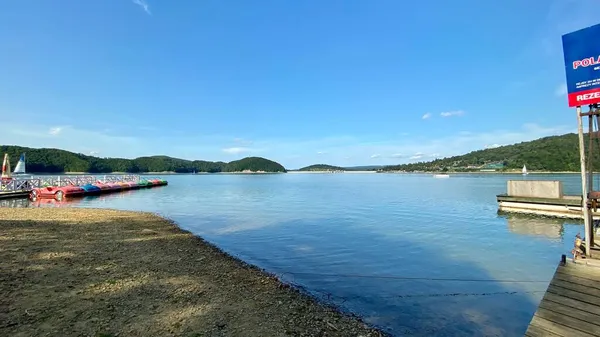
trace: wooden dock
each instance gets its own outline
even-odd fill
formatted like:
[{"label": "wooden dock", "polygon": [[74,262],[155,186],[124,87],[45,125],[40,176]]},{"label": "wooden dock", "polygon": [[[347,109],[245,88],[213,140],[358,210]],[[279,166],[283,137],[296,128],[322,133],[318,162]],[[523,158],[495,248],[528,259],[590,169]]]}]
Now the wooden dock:
[{"label": "wooden dock", "polygon": [[[528,197],[512,196],[505,194],[496,195],[500,212],[539,215],[550,217],[560,218],[583,219],[582,202],[582,196],[564,196],[560,198],[550,198]],[[592,212],[595,219],[600,218],[600,208],[597,212]]]},{"label": "wooden dock", "polygon": [[558,266],[551,282],[530,323],[525,335],[530,337],[545,336],[563,336],[567,337],[600,336],[600,260],[590,258],[573,261],[563,256],[563,260]]}]

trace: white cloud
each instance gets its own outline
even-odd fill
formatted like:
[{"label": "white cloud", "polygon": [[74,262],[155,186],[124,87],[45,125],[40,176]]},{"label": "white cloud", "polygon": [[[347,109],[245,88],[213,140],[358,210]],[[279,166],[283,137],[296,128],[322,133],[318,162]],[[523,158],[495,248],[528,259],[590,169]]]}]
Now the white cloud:
[{"label": "white cloud", "polygon": [[89,154],[91,156],[98,156],[100,153],[101,152],[95,151],[90,151]]},{"label": "white cloud", "polygon": [[369,157],[372,159],[380,158],[382,156],[379,154],[374,154]]},{"label": "white cloud", "polygon": [[243,146],[249,146],[253,144],[253,141],[238,137],[233,139],[234,142]]},{"label": "white cloud", "polygon": [[427,119],[431,118],[432,114],[430,113],[425,113],[422,117],[422,119]]},{"label": "white cloud", "polygon": [[230,154],[238,154],[242,153],[251,152],[251,149],[243,147],[229,147],[231,148],[226,148],[222,149],[222,151]]},{"label": "white cloud", "polygon": [[555,90],[555,95],[559,97],[566,96],[568,92],[567,89],[567,85],[565,84],[560,84]]},{"label": "white cloud", "polygon": [[491,144],[487,145],[487,144],[483,147],[486,149],[496,148],[499,147],[507,145],[505,144]]},{"label": "white cloud", "polygon": [[[525,124],[521,128],[479,131],[458,131],[433,138],[425,134],[420,135],[415,133],[410,137],[395,136],[385,140],[374,141],[367,136],[357,137],[343,136],[309,139],[254,139],[251,146],[241,146],[241,139],[232,144],[234,137],[230,135],[171,134],[159,137],[143,131],[137,136],[128,136],[115,129],[106,132],[100,127],[96,129],[77,128],[72,126],[60,126],[59,136],[53,135],[48,131],[58,126],[48,125],[24,124],[16,120],[3,121],[3,131],[0,135],[0,144],[17,145],[36,148],[45,147],[59,148],[74,152],[96,155],[100,152],[103,157],[131,158],[150,155],[166,155],[179,158],[220,161],[228,159],[227,154],[233,155],[246,152],[259,153],[263,157],[278,161],[287,168],[297,168],[320,162],[325,158],[327,164],[344,166],[367,165],[372,155],[382,165],[404,163],[416,160],[431,160],[438,157],[448,157],[467,153],[474,150],[531,140],[547,136],[577,131],[571,126],[543,126],[536,124]],[[136,129],[123,129],[121,132],[136,132]]]},{"label": "white cloud", "polygon": [[144,0],[132,0],[133,3],[139,6],[149,15],[151,15],[151,14],[148,3]]},{"label": "white cloud", "polygon": [[61,132],[63,128],[61,127],[52,127],[48,132],[50,135],[55,136],[59,135]]},{"label": "white cloud", "polygon": [[[22,123],[8,121],[2,125],[5,130],[0,140],[2,144],[16,145],[35,148],[57,148],[79,153],[89,153],[101,149],[105,152],[107,156],[122,157],[128,157],[157,153],[148,153],[147,151],[152,150],[153,143],[142,142],[138,138],[123,136],[115,136],[109,135],[100,131],[75,128],[70,126],[52,127],[30,123],[25,128]],[[159,147],[153,150],[163,151],[163,149]]]},{"label": "white cloud", "polygon": [[440,116],[444,117],[461,116],[465,114],[465,112],[461,110],[455,110],[457,111],[452,111],[442,112],[441,111]]},{"label": "white cloud", "polygon": [[[356,158],[368,158],[373,154],[381,154],[380,163],[384,165],[404,163],[419,160],[429,160],[463,154],[476,150],[484,149],[487,144],[512,144],[536,139],[547,136],[576,132],[571,126],[542,126],[535,124],[525,124],[520,128],[509,130],[488,130],[480,132],[460,132],[437,138],[432,138],[426,135],[412,137],[408,139],[400,137],[386,141],[375,142],[365,142],[358,138],[348,138],[341,142],[336,141],[331,143],[325,140],[316,140],[308,142],[287,142],[279,141],[265,146],[267,153],[274,153],[269,157],[275,160],[279,158],[275,153],[293,152],[302,155],[292,162],[280,162],[287,167],[302,167],[321,161],[315,152],[307,151],[310,147],[320,147],[325,145],[330,149],[332,154],[328,157],[328,164],[337,165],[350,165],[344,157],[351,153],[354,159],[352,165],[368,164]],[[412,154],[408,155],[400,157],[400,154]]]}]

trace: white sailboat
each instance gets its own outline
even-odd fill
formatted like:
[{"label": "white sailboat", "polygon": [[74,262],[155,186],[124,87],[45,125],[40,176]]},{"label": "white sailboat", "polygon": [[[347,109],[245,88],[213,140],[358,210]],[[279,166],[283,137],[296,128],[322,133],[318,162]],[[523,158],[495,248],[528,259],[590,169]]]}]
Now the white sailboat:
[{"label": "white sailboat", "polygon": [[528,174],[525,164],[522,169],[522,173],[523,175],[527,175]]},{"label": "white sailboat", "polygon": [[14,170],[13,173],[14,176],[22,176],[20,177],[27,175],[26,173],[25,158],[25,153],[21,154],[20,158],[16,165]]}]

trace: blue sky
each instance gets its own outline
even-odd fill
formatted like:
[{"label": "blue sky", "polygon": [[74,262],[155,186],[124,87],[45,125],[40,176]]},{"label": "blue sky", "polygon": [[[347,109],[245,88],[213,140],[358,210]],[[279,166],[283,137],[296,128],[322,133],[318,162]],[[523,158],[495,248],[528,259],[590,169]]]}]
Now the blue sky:
[{"label": "blue sky", "polygon": [[567,107],[561,35],[599,22],[600,0],[516,0],[494,1],[468,0],[445,1],[341,0],[214,0],[190,1],[147,0],[59,1],[5,1],[0,12],[0,110],[1,123],[0,143],[36,147],[55,147],[99,156],[122,157],[161,154],[184,158],[228,161],[251,155],[264,156],[292,168],[317,163],[344,165],[396,164],[464,153],[476,149],[576,131],[575,111]]}]

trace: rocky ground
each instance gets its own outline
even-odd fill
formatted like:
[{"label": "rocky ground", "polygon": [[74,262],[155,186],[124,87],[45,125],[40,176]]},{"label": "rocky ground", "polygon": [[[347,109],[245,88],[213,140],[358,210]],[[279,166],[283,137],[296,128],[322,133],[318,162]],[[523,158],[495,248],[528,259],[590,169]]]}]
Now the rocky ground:
[{"label": "rocky ground", "polygon": [[26,208],[0,208],[0,328],[0,336],[277,336],[382,336],[380,332],[365,325],[357,318],[346,316],[331,308],[325,306],[281,283],[275,278],[225,254],[213,246],[157,216],[145,213],[90,209]]}]

